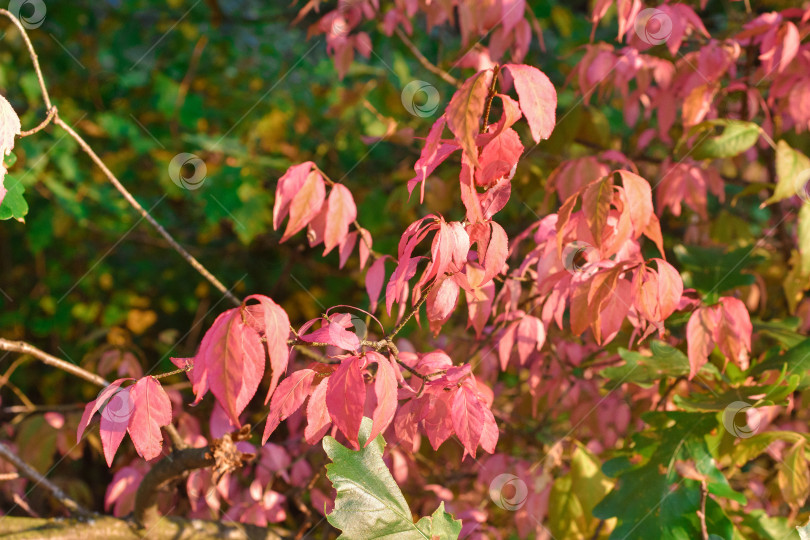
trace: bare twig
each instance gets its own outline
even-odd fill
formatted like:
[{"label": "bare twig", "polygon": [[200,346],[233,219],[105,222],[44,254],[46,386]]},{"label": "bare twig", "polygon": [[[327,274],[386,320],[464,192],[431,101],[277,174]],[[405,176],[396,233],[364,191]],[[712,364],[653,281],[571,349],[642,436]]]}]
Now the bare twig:
[{"label": "bare twig", "polygon": [[46,109],[49,111],[53,108],[42,74],[39,64],[37,55],[29,38],[24,28],[18,19],[11,13],[8,10],[0,9],[0,15],[7,17],[19,30],[26,45],[39,83]]},{"label": "bare twig", "polygon": [[707,484],[706,480],[701,480],[701,489],[700,508],[697,513],[700,521],[701,527],[702,540],[709,540],[709,536],[706,519],[706,503],[708,495],[708,491]]},{"label": "bare twig", "polygon": [[443,80],[456,87],[461,87],[461,82],[445,71],[430,62],[400,28],[396,27],[394,31],[420,63],[424,67],[434,74],[438,76]]},{"label": "bare twig", "polygon": [[101,170],[107,178],[131,206],[160,233],[173,249],[218,290],[236,305],[241,305],[241,301],[223,284],[194,257],[183,248],[128,191],[84,139],[57,115],[53,121],[68,133],[79,145],[82,149]]},{"label": "bare twig", "polygon": [[107,386],[109,383],[102,377],[96,374],[90,372],[76,365],[58,358],[47,353],[28,343],[21,341],[11,341],[0,337],[0,350],[4,350],[18,353],[31,355],[45,363],[100,386]]},{"label": "bare twig", "polygon": [[57,486],[48,480],[40,473],[23,461],[4,443],[0,442],[0,456],[15,466],[19,473],[49,491],[53,496],[57,500],[72,513],[86,517],[92,516],[94,514],[84,508],[77,502],[66,494]]},{"label": "bare twig", "polygon": [[483,122],[480,128],[480,133],[485,133],[488,126],[489,117],[491,110],[492,103],[497,92],[497,80],[500,69],[500,66],[496,64],[493,70],[493,76],[486,100],[484,116],[483,117]]},{"label": "bare twig", "polygon": [[[29,53],[40,87],[49,117],[72,137],[101,170],[108,179],[138,213],[151,224],[182,257],[209,282],[236,305],[240,305],[241,301],[234,295],[212,274],[177,242],[137,201],[110,170],[82,137],[60,118],[56,109],[52,104],[44,80],[35,50],[24,28],[18,19],[6,9],[0,9],[0,15],[7,17],[20,31]],[[35,132],[45,127],[45,123],[30,131]]]},{"label": "bare twig", "polygon": [[30,130],[20,131],[20,137],[26,137],[34,134],[40,131],[50,124],[53,119],[57,113],[57,109],[53,106],[48,112],[46,117],[39,125],[34,128]]}]

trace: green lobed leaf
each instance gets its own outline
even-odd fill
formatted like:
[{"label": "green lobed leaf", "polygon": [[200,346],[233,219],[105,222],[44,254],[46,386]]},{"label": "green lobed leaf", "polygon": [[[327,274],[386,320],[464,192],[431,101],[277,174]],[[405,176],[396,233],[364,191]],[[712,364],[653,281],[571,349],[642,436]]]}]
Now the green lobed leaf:
[{"label": "green lobed leaf", "polygon": [[7,189],[7,193],[0,204],[0,220],[15,219],[19,221],[23,221],[28,212],[28,205],[23,196],[24,190],[23,184],[9,175],[5,176],[5,184]]},{"label": "green lobed leaf", "polygon": [[[757,142],[760,134],[760,127],[753,123],[736,120],[710,120],[693,127],[689,132],[689,137],[696,136],[696,143],[687,154],[692,158],[696,160],[734,157],[747,150]],[[718,135],[711,135],[706,133],[719,127],[723,129]],[[681,150],[684,145],[680,144]]]},{"label": "green lobed leaf", "polygon": [[371,431],[372,420],[364,416],[360,429],[359,438],[361,449],[357,451],[348,449],[329,436],[323,438],[323,448],[333,463],[326,466],[327,475],[337,492],[334,509],[327,517],[328,522],[343,532],[338,539],[349,540],[368,540],[379,539],[402,540],[419,539],[434,540],[457,539],[463,524],[444,511],[443,502],[431,517],[423,517],[417,523],[413,522],[411,511],[400,490],[383,460],[384,440],[381,434],[365,446]]},{"label": "green lobed leaf", "polygon": [[783,139],[777,142],[776,157],[776,169],[777,183],[773,195],[763,203],[767,205],[796,195],[804,189],[807,182],[810,178],[810,159],[800,152],[790,147]]}]

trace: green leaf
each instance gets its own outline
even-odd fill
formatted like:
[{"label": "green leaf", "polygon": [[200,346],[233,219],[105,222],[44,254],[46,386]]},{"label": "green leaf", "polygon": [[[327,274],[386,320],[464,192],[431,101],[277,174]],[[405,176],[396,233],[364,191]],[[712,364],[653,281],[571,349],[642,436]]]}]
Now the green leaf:
[{"label": "green leaf", "polygon": [[752,253],[751,247],[746,246],[727,252],[721,248],[709,248],[697,246],[676,245],[673,250],[680,264],[685,288],[694,288],[705,295],[711,293],[718,295],[725,291],[744,286],[752,285],[755,280],[754,275],[741,273],[745,268],[757,265],[765,261],[762,256]]},{"label": "green leaf", "polygon": [[798,216],[798,245],[800,256],[800,272],[802,276],[808,276],[810,273],[810,204],[805,203],[800,208]]},{"label": "green leaf", "polygon": [[805,185],[810,179],[810,159],[800,152],[790,147],[783,139],[777,143],[776,156],[776,168],[777,184],[773,195],[762,204],[767,205],[796,195],[804,191]]},{"label": "green leaf", "polygon": [[[688,138],[696,137],[696,143],[687,154],[695,160],[734,157],[747,150],[757,142],[760,134],[760,127],[753,123],[736,120],[710,120],[693,127],[688,133]],[[717,128],[722,128],[721,133],[714,135],[709,134]],[[683,151],[683,143],[678,145],[679,150]]]},{"label": "green leaf", "polygon": [[333,463],[326,466],[327,475],[337,492],[334,509],[327,517],[328,522],[343,532],[339,539],[347,540],[398,539],[406,540],[415,539],[457,539],[461,529],[461,522],[445,512],[443,502],[431,517],[424,517],[417,523],[413,522],[411,511],[400,490],[383,460],[384,440],[380,434],[368,446],[364,446],[371,432],[372,420],[365,417],[362,422],[359,437],[361,449],[357,451],[348,449],[329,436],[323,438],[323,447]]},{"label": "green leaf", "polygon": [[661,379],[668,377],[676,377],[688,375],[689,371],[689,365],[688,358],[681,351],[661,342],[655,341],[651,346],[654,356],[645,356],[640,353],[619,348],[618,352],[626,364],[605,368],[600,374],[612,381],[611,386],[632,382],[644,387],[648,387]]},{"label": "green leaf", "polygon": [[[681,478],[676,471],[675,462],[681,460],[694,462],[698,470],[707,477],[710,491],[721,496],[732,496],[736,501],[741,496],[730,489],[723,476],[716,468],[704,438],[717,427],[717,419],[713,414],[674,412],[654,412],[645,414],[642,418],[653,428],[633,436],[634,445],[626,451],[628,456],[640,454],[645,460],[636,465],[612,467],[618,474],[618,481],[615,488],[594,508],[593,515],[600,519],[618,518],[618,523],[611,535],[611,539],[642,539],[683,540],[700,537],[700,526],[696,513],[699,507],[700,489],[698,482]],[[709,532],[722,533],[726,526],[720,516],[715,515]]]},{"label": "green leaf", "polygon": [[793,445],[788,452],[783,462],[779,465],[779,469],[777,477],[779,487],[785,500],[792,508],[796,509],[802,506],[810,493],[810,472],[805,453],[806,441],[803,437]]},{"label": "green leaf", "polygon": [[786,347],[794,347],[806,339],[803,335],[797,332],[798,327],[800,320],[796,317],[789,317],[783,320],[776,320],[764,321],[752,319],[753,331],[760,335],[767,335],[781,344]]},{"label": "green leaf", "polygon": [[13,218],[24,223],[24,218],[28,212],[28,205],[23,196],[24,188],[21,182],[16,180],[11,176],[6,174],[5,181],[7,188],[7,192],[0,205],[0,220],[5,220]]}]

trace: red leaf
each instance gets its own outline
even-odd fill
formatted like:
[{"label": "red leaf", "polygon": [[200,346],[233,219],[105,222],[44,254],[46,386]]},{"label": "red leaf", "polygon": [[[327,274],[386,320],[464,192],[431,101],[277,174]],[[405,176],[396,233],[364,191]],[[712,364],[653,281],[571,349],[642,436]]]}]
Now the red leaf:
[{"label": "red leaf", "polygon": [[100,435],[103,450],[108,467],[112,467],[114,456],[123,439],[128,427],[133,410],[134,402],[131,393],[133,386],[125,388],[120,388],[106,400],[106,404],[101,411],[100,430]]},{"label": "red leaf", "polygon": [[687,324],[686,331],[688,346],[688,357],[690,365],[690,370],[689,379],[691,380],[708,360],[708,356],[714,348],[715,344],[713,336],[717,325],[717,319],[711,307],[701,307],[693,312]]},{"label": "red leaf", "polygon": [[335,424],[355,448],[359,447],[357,442],[360,426],[363,416],[366,390],[362,375],[359,357],[351,357],[343,360],[338,368],[329,379],[326,397],[326,403],[330,416]]},{"label": "red leaf", "polygon": [[304,369],[293,373],[281,382],[272,397],[267,421],[262,439],[263,445],[282,421],[299,409],[310,393],[312,381],[317,373],[310,369]]},{"label": "red leaf", "polygon": [[508,64],[503,67],[508,69],[514,80],[515,88],[517,92],[521,109],[528,122],[534,141],[538,142],[549,137],[555,126],[557,99],[556,90],[546,75],[536,68],[525,65]]},{"label": "red leaf", "polygon": [[636,238],[638,238],[646,229],[653,214],[653,207],[651,187],[646,180],[634,173],[624,170],[619,170],[618,172],[621,177],[625,195],[628,205],[628,209]]},{"label": "red leaf", "polygon": [[483,148],[480,158],[480,167],[476,169],[475,178],[477,186],[490,187],[502,178],[512,179],[513,171],[524,149],[517,132],[509,128],[490,140]]},{"label": "red leaf", "polygon": [[478,153],[475,138],[479,131],[481,118],[484,111],[484,106],[488,92],[487,85],[489,70],[482,70],[465,81],[453,96],[446,110],[447,123],[462,148],[473,164],[478,165]]},{"label": "red leaf", "polygon": [[[442,279],[438,286],[434,286],[428,295],[427,302],[427,315],[433,329],[437,333],[441,326],[450,316],[455,308],[459,293],[459,287],[453,278],[448,277]],[[434,323],[438,323],[434,327]]]},{"label": "red leaf", "polygon": [[546,333],[541,321],[535,317],[531,316],[526,316],[521,319],[517,329],[517,343],[518,353],[521,365],[524,365],[530,354],[534,351],[539,351],[542,347],[545,341]]},{"label": "red leaf", "polygon": [[324,255],[340,244],[347,235],[351,224],[357,218],[357,209],[352,195],[348,189],[342,184],[335,184],[332,188],[328,200],[328,211],[326,217],[326,223],[324,236],[325,248]]},{"label": "red leaf", "polygon": [[274,230],[278,230],[283,220],[289,212],[291,203],[296,194],[300,191],[311,170],[314,162],[308,161],[297,165],[291,166],[279,180],[275,197],[273,215],[273,224]]},{"label": "red leaf", "polygon": [[481,283],[476,286],[481,286],[487,283],[493,278],[500,273],[505,263],[508,256],[508,238],[503,228],[497,222],[490,222],[491,228],[491,233],[489,242],[482,254],[480,244],[479,247],[479,255],[482,255],[483,263],[485,272]]},{"label": "red leaf", "polygon": [[328,384],[328,377],[319,383],[313,392],[309,400],[307,407],[307,425],[304,433],[306,441],[310,444],[316,444],[325,435],[332,423],[326,404],[326,395]]},{"label": "red leaf", "polygon": [[292,199],[289,212],[290,217],[284,234],[281,240],[283,242],[302,229],[319,213],[323,204],[325,196],[325,187],[324,182],[320,174],[316,171],[311,171]]},{"label": "red leaf", "polygon": [[114,381],[100,392],[96,399],[90,402],[86,405],[77,430],[77,442],[80,441],[83,433],[86,429],[95,413],[102,409],[114,394],[120,391],[120,387],[123,382],[135,379],[129,378],[123,378]]},{"label": "red leaf", "polygon": [[614,190],[612,176],[608,175],[602,179],[590,184],[583,192],[582,199],[582,212],[597,245],[602,246],[602,234],[607,222]]},{"label": "red leaf", "polygon": [[258,312],[254,312],[257,319],[262,321],[260,330],[266,340],[266,345],[272,374],[270,386],[265,403],[269,400],[269,396],[273,393],[281,377],[287,370],[289,358],[289,347],[287,343],[290,332],[290,324],[288,316],[284,310],[269,297],[262,295],[251,295],[245,299],[245,304],[250,300],[259,300]]},{"label": "red leaf", "polygon": [[132,414],[129,420],[128,431],[138,454],[147,461],[160,455],[162,447],[162,435],[159,427],[170,425],[172,418],[171,401],[157,380],[152,377],[144,377],[129,389],[133,407]]},{"label": "red leaf", "polygon": [[385,278],[385,257],[381,257],[374,261],[367,271],[365,281],[366,290],[369,296],[370,304],[369,311],[374,312],[376,309],[379,298]]},{"label": "red leaf", "polygon": [[208,385],[235,425],[240,425],[238,417],[255,394],[265,369],[265,354],[263,345],[257,332],[243,322],[242,308],[237,308],[228,311],[219,317],[206,334],[206,338],[210,336],[210,340],[207,344],[204,338],[197,362],[203,360],[207,367]]},{"label": "red leaf", "polygon": [[378,435],[384,432],[393,420],[398,405],[397,392],[398,387],[395,370],[389,359],[376,352],[368,352],[367,356],[371,361],[375,361],[378,367],[374,384],[374,391],[377,399],[377,403],[372,416],[372,430],[367,441],[366,446]]},{"label": "red leaf", "polygon": [[453,427],[459,439],[467,452],[474,458],[482,435],[485,415],[481,404],[472,388],[467,384],[463,384],[456,391],[453,399],[451,413]]}]

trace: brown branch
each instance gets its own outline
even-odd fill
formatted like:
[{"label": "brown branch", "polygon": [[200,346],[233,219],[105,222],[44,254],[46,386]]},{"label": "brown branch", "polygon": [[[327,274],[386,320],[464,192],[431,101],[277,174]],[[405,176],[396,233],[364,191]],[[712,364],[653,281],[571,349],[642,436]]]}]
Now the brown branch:
[{"label": "brown branch", "polygon": [[173,249],[218,290],[236,305],[241,305],[241,301],[195,258],[182,247],[151,215],[132,195],[109,169],[101,159],[93,150],[85,140],[57,115],[53,121],[68,133],[79,145],[82,149],[101,170],[107,178],[133,208],[160,233]]},{"label": "brown branch", "polygon": [[55,116],[57,112],[56,107],[52,107],[48,112],[46,117],[39,125],[34,128],[30,130],[22,131],[20,133],[21,138],[29,136],[34,134],[40,131],[46,127],[52,121]]},{"label": "brown branch", "polygon": [[446,82],[458,88],[461,86],[461,82],[445,71],[430,62],[400,28],[396,27],[395,32],[397,35],[403,42],[409,50],[416,58],[422,66],[432,73],[438,76]]},{"label": "brown branch", "polygon": [[0,9],[0,15],[7,17],[18,29],[20,32],[27,48],[37,77],[42,94],[44,102],[48,111],[52,110],[53,108],[44,80],[39,64],[37,55],[29,38],[26,31],[18,19],[11,13],[8,10]]},{"label": "brown branch", "polygon": [[107,386],[109,383],[102,377],[96,374],[90,372],[76,365],[53,356],[23,341],[11,341],[0,337],[0,350],[4,350],[23,354],[27,354],[36,358],[48,365],[55,367],[95,384],[101,386]]},{"label": "brown branch", "polygon": [[708,495],[707,480],[701,480],[701,488],[700,507],[697,513],[700,521],[701,527],[702,540],[709,540],[709,536],[706,519],[706,503]]},{"label": "brown branch", "polygon": [[[0,8],[0,14],[8,18],[20,31],[29,53],[34,69],[36,73],[46,108],[53,117],[53,122],[63,128],[79,145],[82,149],[96,164],[108,179],[134,209],[157,230],[171,246],[177,252],[197,271],[216,288],[236,305],[240,305],[241,301],[173,238],[137,201],[108,168],[82,137],[60,118],[50,99],[39,64],[37,55],[24,28],[17,18],[7,10]],[[42,129],[40,125],[36,130]]]},{"label": "brown branch", "polygon": [[35,482],[35,486],[41,486],[51,493],[51,495],[70,511],[71,513],[86,517],[89,517],[94,515],[65,493],[57,486],[49,481],[40,473],[23,461],[4,443],[0,442],[0,457],[1,457],[15,466],[20,474]]},{"label": "brown branch", "polygon": [[492,103],[497,92],[497,78],[500,70],[500,66],[496,64],[493,70],[493,76],[486,100],[485,106],[485,110],[483,118],[483,122],[480,128],[480,133],[485,133],[488,126],[489,115],[490,115]]},{"label": "brown branch", "polygon": [[[142,540],[145,532],[132,521],[105,516],[100,516],[88,522],[72,519],[52,519],[2,516],[3,540]],[[146,537],[150,540],[217,540],[225,538],[232,540],[283,540],[291,538],[286,531],[276,531],[253,525],[228,522],[166,517],[149,529]]]}]

